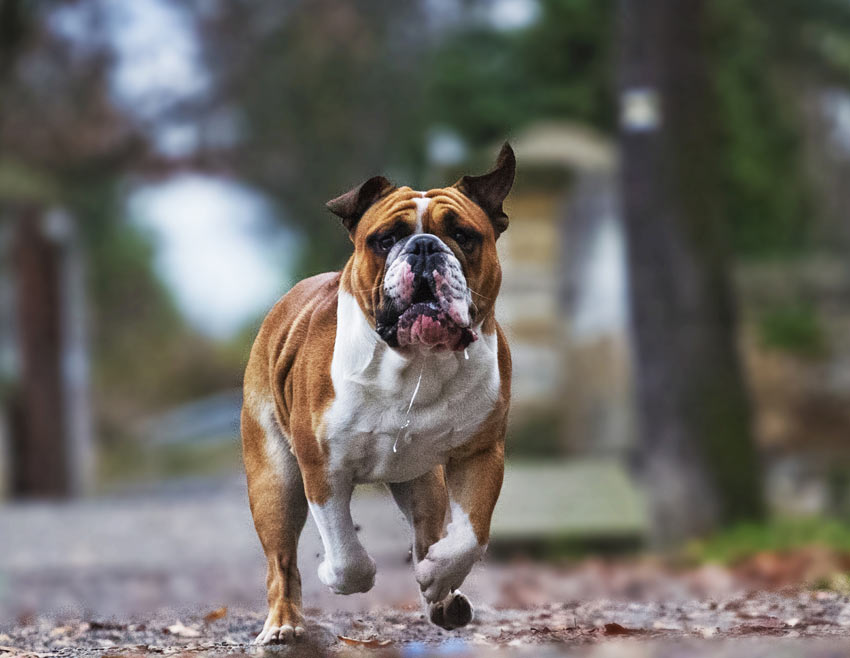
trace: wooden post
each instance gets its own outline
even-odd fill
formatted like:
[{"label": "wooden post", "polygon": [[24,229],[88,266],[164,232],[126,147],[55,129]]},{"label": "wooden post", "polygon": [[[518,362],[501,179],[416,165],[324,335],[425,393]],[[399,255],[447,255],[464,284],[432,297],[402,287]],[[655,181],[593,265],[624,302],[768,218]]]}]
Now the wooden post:
[{"label": "wooden post", "polygon": [[11,483],[10,430],[12,403],[17,370],[17,353],[14,337],[13,305],[14,293],[12,282],[12,269],[9,256],[11,251],[12,223],[2,212],[0,207],[0,501],[10,493]]},{"label": "wooden post", "polygon": [[91,429],[87,390],[88,370],[84,327],[81,271],[71,217],[57,211],[46,211],[38,205],[22,205],[17,209],[11,248],[15,288],[16,338],[19,374],[12,409],[9,433],[12,495],[19,497],[67,497],[87,490],[91,480]]}]

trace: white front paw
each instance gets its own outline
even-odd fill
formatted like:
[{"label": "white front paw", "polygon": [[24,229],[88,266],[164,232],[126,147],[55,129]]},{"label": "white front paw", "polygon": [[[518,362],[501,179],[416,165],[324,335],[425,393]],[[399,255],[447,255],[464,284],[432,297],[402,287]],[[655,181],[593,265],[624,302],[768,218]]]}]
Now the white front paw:
[{"label": "white front paw", "polygon": [[415,571],[416,578],[425,599],[429,604],[441,601],[462,584],[475,562],[483,556],[484,548],[479,546],[475,541],[460,542],[449,534],[429,548],[426,557],[417,564]]},{"label": "white front paw", "polygon": [[318,574],[320,581],[331,589],[335,594],[349,594],[369,591],[374,585],[376,570],[375,562],[368,555],[364,554],[355,560],[346,560],[345,562],[336,564],[327,558],[318,566]]}]

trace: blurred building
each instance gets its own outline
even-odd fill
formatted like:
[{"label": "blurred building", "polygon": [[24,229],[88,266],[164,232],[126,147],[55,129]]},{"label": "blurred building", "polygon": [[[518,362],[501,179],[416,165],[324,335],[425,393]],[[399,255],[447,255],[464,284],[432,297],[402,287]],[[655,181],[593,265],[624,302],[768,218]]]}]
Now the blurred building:
[{"label": "blurred building", "polygon": [[[537,123],[511,139],[520,163],[516,185],[505,206],[512,224],[498,242],[504,278],[496,312],[511,341],[514,371],[510,451],[513,455],[558,453],[567,455],[612,457],[622,463],[634,433],[623,243],[618,211],[615,149],[611,142],[581,126],[568,123]],[[753,402],[756,437],[764,455],[769,498],[774,508],[784,513],[850,513],[850,356],[848,300],[850,269],[837,255],[818,253],[793,263],[787,261],[739,264],[736,280],[742,355]]]},{"label": "blurred building", "polygon": [[516,184],[505,205],[512,224],[498,242],[504,280],[496,312],[509,337],[513,356],[513,446],[518,452],[620,454],[631,440],[625,285],[621,233],[616,200],[616,157],[611,141],[582,126],[562,121],[533,124],[511,140],[520,164]]}]

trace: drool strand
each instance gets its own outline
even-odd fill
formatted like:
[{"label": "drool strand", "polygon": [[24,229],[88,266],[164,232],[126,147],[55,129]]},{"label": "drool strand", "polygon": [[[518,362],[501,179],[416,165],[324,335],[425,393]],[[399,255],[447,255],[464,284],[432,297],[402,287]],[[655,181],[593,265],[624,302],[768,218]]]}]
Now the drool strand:
[{"label": "drool strand", "polygon": [[410,424],[410,420],[409,416],[414,402],[420,387],[425,365],[424,360],[420,371],[419,376],[406,412],[404,421],[400,428],[394,443],[393,446],[393,453],[397,453],[398,443],[404,431]]}]

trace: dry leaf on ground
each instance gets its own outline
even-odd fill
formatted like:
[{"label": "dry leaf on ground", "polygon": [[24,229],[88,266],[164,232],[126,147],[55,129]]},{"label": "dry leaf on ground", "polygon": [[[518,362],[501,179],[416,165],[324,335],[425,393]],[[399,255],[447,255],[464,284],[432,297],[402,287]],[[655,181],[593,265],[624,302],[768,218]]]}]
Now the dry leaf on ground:
[{"label": "dry leaf on ground", "polygon": [[369,648],[383,648],[389,646],[393,642],[390,640],[380,640],[375,637],[362,640],[345,636],[338,635],[338,639],[349,646],[355,646]]},{"label": "dry leaf on ground", "polygon": [[605,635],[629,635],[641,633],[642,631],[638,629],[627,628],[617,623],[606,623],[603,627]]},{"label": "dry leaf on ground", "polygon": [[227,615],[228,609],[226,606],[223,606],[210,612],[203,617],[203,621],[208,624],[221,619]]},{"label": "dry leaf on ground", "polygon": [[174,624],[166,628],[166,631],[171,634],[179,637],[190,638],[196,638],[201,636],[201,632],[196,629],[186,626],[181,622],[179,621]]}]

